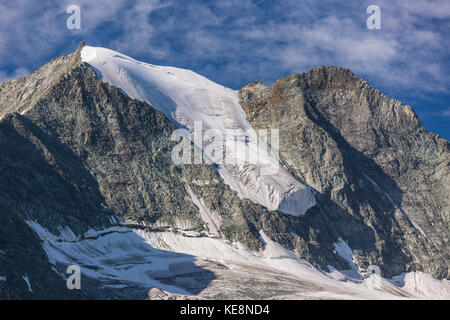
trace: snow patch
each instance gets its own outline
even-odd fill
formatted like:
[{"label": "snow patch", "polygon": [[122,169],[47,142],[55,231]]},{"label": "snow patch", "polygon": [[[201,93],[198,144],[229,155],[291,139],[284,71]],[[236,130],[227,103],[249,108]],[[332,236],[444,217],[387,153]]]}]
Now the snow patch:
[{"label": "snow patch", "polygon": [[350,281],[361,280],[362,278],[354,257],[353,250],[349,247],[348,243],[339,237],[337,242],[333,243],[337,254],[345,260],[346,260],[351,269],[345,270],[338,270],[331,266],[328,266],[328,268],[331,272],[334,278],[338,280],[344,281]]},{"label": "snow patch", "polygon": [[428,274],[419,271],[415,272],[403,273],[390,279],[391,282],[401,287],[405,291],[410,293],[414,295],[420,295],[431,298],[436,299],[450,299],[450,281],[445,279],[438,280]]},{"label": "snow patch", "polygon": [[299,258],[297,254],[288,250],[276,242],[272,240],[267,236],[263,230],[259,230],[260,238],[264,244],[264,249],[262,255],[263,257],[271,259],[292,259],[299,260]]},{"label": "snow patch", "polygon": [[206,223],[210,234],[214,236],[221,236],[220,228],[222,221],[221,217],[217,213],[212,211],[207,208],[205,204],[203,199],[199,199],[194,193],[190,187],[190,186],[186,184],[186,189],[191,198],[192,202],[198,207],[202,220]]},{"label": "snow patch", "polygon": [[94,50],[88,50],[90,49],[84,50],[84,47],[81,52],[81,57],[82,61],[88,63],[92,60],[96,58],[96,51]]},{"label": "snow patch", "polygon": [[33,292],[28,276],[25,274],[26,275],[22,276],[22,279],[26,282],[28,289],[29,292]]},{"label": "snow patch", "polygon": [[172,292],[182,294],[190,294],[184,290],[174,286],[163,284],[151,278],[149,273],[158,273],[169,270],[170,266],[174,264],[194,261],[193,257],[182,255],[151,247],[147,242],[132,229],[124,227],[113,227],[102,230],[90,230],[80,237],[69,238],[53,234],[34,221],[27,221],[28,225],[36,232],[43,242],[43,247],[48,257],[49,262],[54,266],[61,265],[80,265],[83,275],[94,279],[105,281],[104,285],[119,282],[124,285],[128,283],[140,286],[163,288]]},{"label": "snow patch", "polygon": [[338,255],[342,257],[343,259],[347,261],[352,270],[359,274],[358,267],[356,263],[355,262],[353,251],[349,246],[347,242],[345,241],[340,237],[339,237],[337,242],[333,243],[333,244]]}]

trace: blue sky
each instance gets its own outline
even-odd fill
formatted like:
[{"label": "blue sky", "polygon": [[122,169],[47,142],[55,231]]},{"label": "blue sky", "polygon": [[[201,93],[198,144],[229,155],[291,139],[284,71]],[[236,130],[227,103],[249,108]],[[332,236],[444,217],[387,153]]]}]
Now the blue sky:
[{"label": "blue sky", "polygon": [[[316,65],[335,65],[347,68],[386,94],[412,106],[427,129],[450,140],[450,0],[328,1],[306,0],[223,0],[219,1],[113,0],[58,0],[53,1],[21,0],[12,1],[0,0],[0,81],[11,79],[31,72],[54,57],[72,52],[82,40],[90,45],[108,47],[140,60],[156,64],[169,65],[191,69],[223,85],[236,89],[256,79],[269,85],[279,78],[295,72],[305,72]],[[66,29],[66,9],[71,3],[81,7],[81,30]],[[381,30],[370,30],[366,28],[367,7],[372,4],[381,7]]]}]

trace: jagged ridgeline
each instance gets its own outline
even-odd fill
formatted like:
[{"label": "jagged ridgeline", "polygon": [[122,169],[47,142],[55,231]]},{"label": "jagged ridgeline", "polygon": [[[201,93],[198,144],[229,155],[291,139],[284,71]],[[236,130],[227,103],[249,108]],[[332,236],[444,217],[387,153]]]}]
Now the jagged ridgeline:
[{"label": "jagged ridgeline", "polygon": [[355,255],[356,261],[381,264],[387,275],[397,274],[405,270],[422,270],[440,278],[449,278],[449,259],[450,165],[449,142],[437,135],[426,131],[411,107],[386,96],[346,69],[320,66],[304,74],[295,74],[279,80],[269,87],[257,82],[249,84],[240,91],[241,103],[251,124],[256,128],[280,127],[280,160],[289,168],[290,172],[316,190],[318,204],[310,213],[330,219],[326,226],[347,240]]},{"label": "jagged ridgeline", "polygon": [[[348,262],[337,253],[335,245],[341,237],[347,241],[359,266],[379,265],[385,278],[408,271],[424,271],[440,279],[449,277],[449,143],[424,129],[411,108],[385,96],[348,71],[333,67],[318,67],[305,74],[291,76],[280,80],[270,87],[257,83],[249,84],[240,91],[240,102],[250,123],[255,129],[280,128],[280,157],[283,164],[297,180],[313,188],[316,204],[302,216],[295,216],[278,211],[271,211],[262,205],[241,197],[225,183],[215,165],[173,164],[170,153],[175,144],[170,138],[177,124],[148,103],[131,98],[120,89],[100,80],[96,69],[81,60],[82,45],[71,55],[56,58],[30,75],[0,84],[0,275],[8,280],[0,282],[0,298],[63,298],[102,297],[95,289],[79,292],[67,291],[40,245],[41,240],[26,223],[34,221],[54,234],[60,234],[67,226],[77,237],[92,229],[104,229],[124,222],[149,232],[189,232],[197,237],[211,237],[242,244],[251,252],[264,249],[260,232],[324,271],[330,266],[339,269],[350,269]],[[23,275],[33,280],[33,288],[28,287]]]}]

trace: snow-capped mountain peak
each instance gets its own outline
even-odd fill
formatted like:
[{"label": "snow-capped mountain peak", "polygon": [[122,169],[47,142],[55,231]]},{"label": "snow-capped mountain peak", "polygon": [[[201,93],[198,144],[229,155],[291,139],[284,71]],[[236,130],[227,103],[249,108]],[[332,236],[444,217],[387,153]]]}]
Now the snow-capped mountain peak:
[{"label": "snow-capped mountain peak", "polygon": [[[102,80],[121,89],[130,97],[144,101],[162,112],[170,119],[181,127],[187,128],[192,133],[195,128],[195,122],[200,121],[203,134],[208,130],[220,131],[227,141],[223,141],[224,146],[233,138],[238,145],[237,150],[233,149],[226,149],[226,157],[233,158],[232,164],[225,162],[220,165],[219,171],[225,182],[238,193],[241,198],[247,198],[271,210],[276,210],[293,215],[303,215],[311,207],[315,205],[315,199],[309,188],[298,181],[281,166],[276,159],[259,145],[257,134],[248,122],[239,101],[238,91],[233,90],[220,85],[192,71],[173,67],[159,66],[141,62],[109,49],[96,47],[84,46],[81,52],[81,59],[95,68]],[[254,163],[244,160],[242,155],[258,153],[259,160]],[[214,158],[208,151],[210,142],[204,140],[201,146],[196,146],[202,148],[207,156]],[[227,130],[241,132],[238,136],[230,137],[226,135]]]}]

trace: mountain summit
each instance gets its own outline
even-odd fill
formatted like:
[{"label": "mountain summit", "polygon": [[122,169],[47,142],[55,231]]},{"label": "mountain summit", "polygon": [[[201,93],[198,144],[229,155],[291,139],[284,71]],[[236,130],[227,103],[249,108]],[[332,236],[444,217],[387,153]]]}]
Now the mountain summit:
[{"label": "mountain summit", "polygon": [[[323,66],[278,80],[271,87],[255,81],[238,91],[225,88],[192,71],[143,63],[114,51],[80,44],[76,52],[53,60],[27,76],[0,84],[0,193],[0,298],[156,298],[167,297],[216,299],[223,298],[450,298],[449,271],[450,149],[449,142],[426,130],[410,107],[384,95],[348,70]],[[180,130],[189,138],[188,145],[204,153],[205,161],[173,162],[173,150],[179,145],[173,135]],[[71,265],[81,266],[82,290],[68,290],[66,286],[66,268]],[[237,147],[226,154],[232,162],[218,162],[213,151],[217,141],[226,146],[233,142]],[[279,131],[279,141],[270,140],[267,148],[260,149],[261,131]],[[241,155],[258,154],[263,161],[252,163]],[[279,147],[277,157],[268,151],[277,143]],[[375,283],[366,272],[379,271]],[[235,136],[222,135],[233,129]],[[221,138],[207,136],[213,131]]]}]

